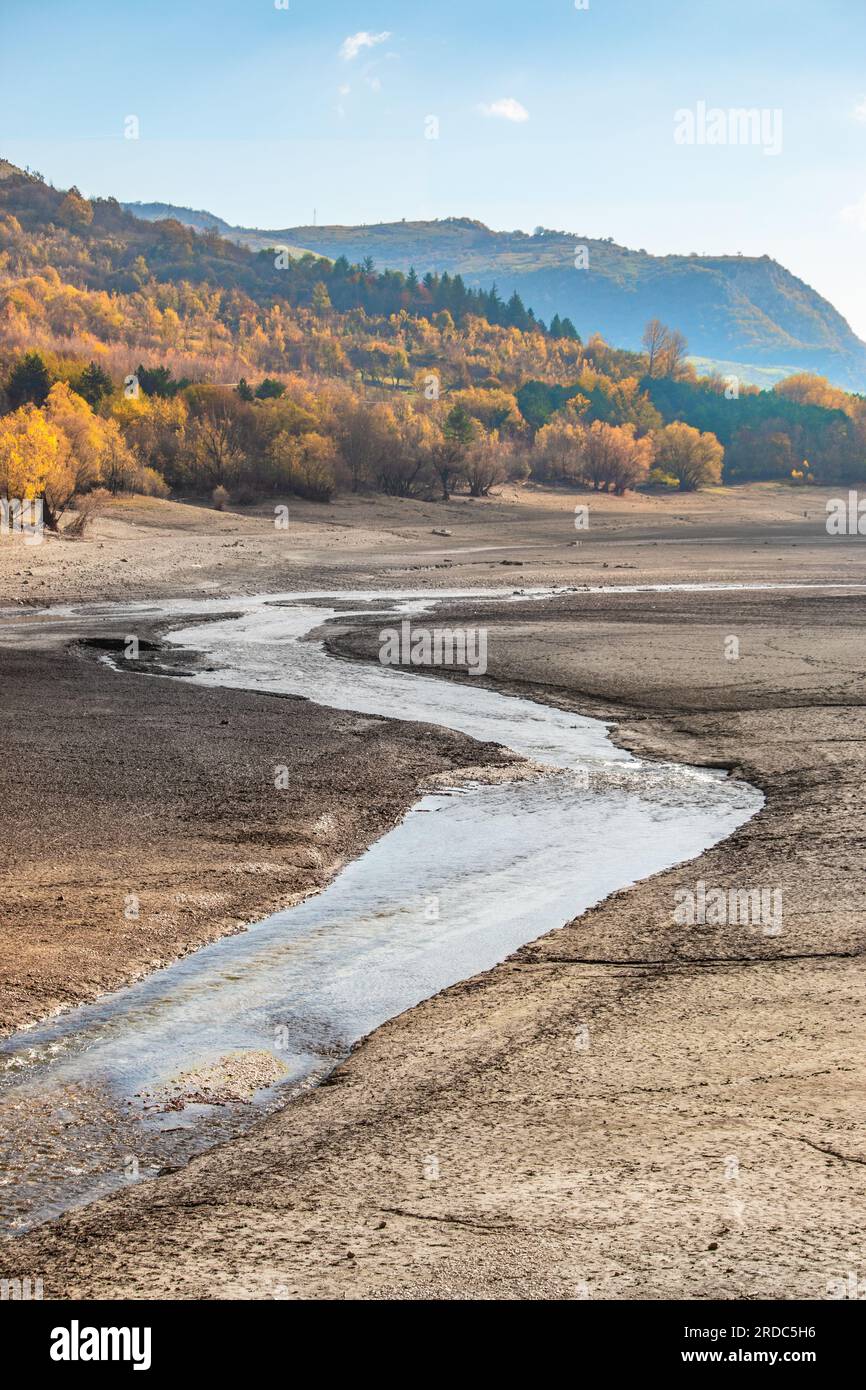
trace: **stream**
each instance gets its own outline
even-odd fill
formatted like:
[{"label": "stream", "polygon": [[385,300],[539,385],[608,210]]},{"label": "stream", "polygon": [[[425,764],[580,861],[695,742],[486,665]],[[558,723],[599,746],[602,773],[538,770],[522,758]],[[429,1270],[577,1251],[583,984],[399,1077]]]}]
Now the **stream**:
[{"label": "stream", "polygon": [[[696,855],[730,834],[764,804],[758,790],[713,771],[640,760],[613,745],[604,723],[484,687],[329,655],[315,633],[322,625],[374,609],[382,627],[428,614],[440,599],[476,596],[462,592],[302,594],[49,610],[28,624],[94,634],[123,622],[170,622],[165,641],[203,658],[191,681],[304,697],[333,708],[434,724],[506,746],[538,766],[537,774],[520,780],[466,781],[422,795],[403,820],[339,873],[321,893],[202,949],[135,984],[12,1036],[0,1044],[0,1224],[14,1234],[123,1186],[181,1166],[212,1145],[227,1141],[326,1076],[358,1040],[385,1021],[447,986],[490,968],[517,948],[563,925],[611,893]],[[250,1058],[266,1077],[247,1097],[212,1099],[177,1078],[243,1073]],[[496,594],[504,602],[533,595]]]}]

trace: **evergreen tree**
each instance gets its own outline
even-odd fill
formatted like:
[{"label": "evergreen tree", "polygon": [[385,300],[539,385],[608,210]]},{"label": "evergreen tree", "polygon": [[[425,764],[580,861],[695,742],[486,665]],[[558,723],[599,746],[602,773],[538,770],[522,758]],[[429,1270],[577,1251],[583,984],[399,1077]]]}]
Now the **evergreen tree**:
[{"label": "evergreen tree", "polygon": [[255,397],[259,399],[272,399],[281,397],[284,393],[286,388],[281,382],[271,378],[264,378],[258,387],[255,392]]},{"label": "evergreen tree", "polygon": [[75,386],[75,390],[87,401],[91,408],[96,409],[103,397],[110,395],[113,389],[113,384],[111,379],[108,375],[95,361],[91,361],[81,374]]},{"label": "evergreen tree", "polygon": [[14,366],[7,382],[6,391],[10,406],[15,409],[24,404],[31,403],[37,406],[42,406],[47,398],[53,381],[39,352],[32,352],[23,356]]},{"label": "evergreen tree", "polygon": [[524,332],[529,326],[529,317],[521,298],[515,289],[507,305],[506,310],[506,321],[508,326],[517,328]]}]

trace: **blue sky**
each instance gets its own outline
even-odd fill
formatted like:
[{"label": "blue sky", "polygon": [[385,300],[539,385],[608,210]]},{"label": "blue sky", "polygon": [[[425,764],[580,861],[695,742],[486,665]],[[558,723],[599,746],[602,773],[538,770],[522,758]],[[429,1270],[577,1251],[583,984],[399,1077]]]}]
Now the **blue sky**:
[{"label": "blue sky", "polygon": [[[269,0],[154,0],[138,9],[103,0],[2,0],[0,22],[0,154],[39,170],[60,187],[75,182],[86,193],[191,204],[248,226],[283,227],[311,221],[348,223],[452,215],[472,215],[497,228],[551,226],[661,252],[770,254],[830,298],[866,338],[866,8],[861,0],[591,0],[586,10],[569,0],[290,0],[286,10]],[[685,145],[674,142],[674,113],[700,103],[712,108],[754,107],[782,113],[782,153],[768,156],[759,145]],[[124,139],[125,117],[140,121],[140,139]],[[424,138],[429,115],[439,121],[439,139]]]}]

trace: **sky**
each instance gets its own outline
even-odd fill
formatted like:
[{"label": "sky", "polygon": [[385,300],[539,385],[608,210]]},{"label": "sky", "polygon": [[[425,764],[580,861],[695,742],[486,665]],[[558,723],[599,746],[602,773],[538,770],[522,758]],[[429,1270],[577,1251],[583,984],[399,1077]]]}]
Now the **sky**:
[{"label": "sky", "polygon": [[[0,0],[0,155],[83,193],[204,208],[240,225],[279,229],[295,225],[470,216],[498,229],[556,228],[653,252],[770,255],[826,296],[866,339],[866,3],[862,0],[448,0],[153,0],[141,8],[96,0]],[[729,112],[756,108],[764,122],[747,141]]]}]

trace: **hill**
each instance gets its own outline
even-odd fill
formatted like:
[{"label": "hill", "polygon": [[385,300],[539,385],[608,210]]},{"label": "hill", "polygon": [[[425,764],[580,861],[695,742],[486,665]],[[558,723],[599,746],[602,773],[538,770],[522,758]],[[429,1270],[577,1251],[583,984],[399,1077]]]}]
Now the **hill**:
[{"label": "hill", "polygon": [[[55,525],[83,485],[172,491],[180,495],[258,499],[287,492],[325,501],[337,488],[378,489],[400,497],[449,497],[454,488],[481,497],[506,479],[581,483],[619,493],[639,485],[689,488],[720,481],[785,478],[793,483],[861,481],[866,463],[866,396],[846,394],[821,377],[800,373],[764,393],[742,383],[736,392],[718,376],[699,378],[683,357],[683,338],[659,325],[652,353],[633,352],[593,335],[583,342],[570,318],[555,313],[546,326],[514,292],[468,286],[459,271],[375,268],[372,256],[348,260],[366,247],[322,232],[330,254],[275,255],[273,246],[301,241],[298,236],[257,232],[259,247],[228,240],[207,213],[159,206],[177,217],[137,217],[113,199],[88,199],[0,161],[0,496],[24,497],[37,487]],[[433,225],[453,267],[473,245],[479,263],[502,239],[479,224],[453,221]],[[372,228],[388,258],[413,262],[428,252],[415,227]],[[531,259],[540,247],[554,267],[563,250],[561,233],[511,239]],[[622,281],[633,255],[604,242],[600,249]],[[753,261],[742,272],[765,275],[748,302],[767,290],[766,268]],[[303,228],[304,240],[318,240],[318,228]],[[566,273],[586,283],[586,270]]]},{"label": "hill", "polygon": [[[548,321],[556,313],[570,317],[585,340],[595,332],[625,348],[637,350],[646,321],[656,316],[683,331],[695,356],[713,363],[733,364],[744,378],[760,384],[791,372],[814,371],[849,389],[866,390],[866,347],[841,315],[825,298],[768,256],[655,256],[605,240],[596,240],[561,231],[499,232],[467,217],[361,226],[307,226],[262,230],[232,226],[208,213],[161,204],[127,204],[125,208],[144,220],[169,216],[194,227],[214,226],[225,237],[253,251],[276,245],[307,248],[319,255],[359,262],[370,256],[378,267],[459,273],[468,286],[488,289],[495,284],[507,298],[515,289],[536,315]],[[575,248],[586,248],[587,269],[575,269]]]}]

